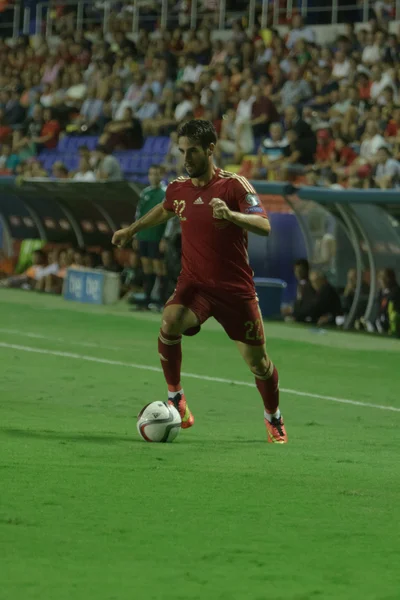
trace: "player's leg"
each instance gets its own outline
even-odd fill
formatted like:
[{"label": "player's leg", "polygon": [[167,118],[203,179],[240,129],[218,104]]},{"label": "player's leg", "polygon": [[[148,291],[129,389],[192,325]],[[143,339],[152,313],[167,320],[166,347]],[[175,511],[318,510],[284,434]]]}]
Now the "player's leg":
[{"label": "player's leg", "polygon": [[278,373],[276,368],[268,356],[264,344],[260,345],[252,345],[237,341],[236,342],[238,349],[251,371],[254,375],[257,388],[262,398],[264,406],[264,415],[268,438],[268,442],[275,443],[283,443],[287,442],[287,436],[282,416],[279,407],[279,380]]},{"label": "player's leg", "polygon": [[266,352],[263,323],[257,299],[240,299],[231,295],[223,298],[217,298],[213,307],[213,315],[221,324],[230,338],[235,341],[241,354],[255,377],[255,382],[263,401],[265,421],[269,442],[286,443],[287,437],[279,407],[279,393],[278,372]]},{"label": "player's leg", "polygon": [[183,332],[199,325],[199,320],[195,313],[190,309],[178,304],[172,304],[166,306],[163,311],[162,320],[158,343],[158,350],[165,378],[168,388],[168,401],[175,406],[181,415],[183,428],[191,427],[194,423],[194,418],[188,407],[181,382],[181,370],[182,356],[181,341]]},{"label": "player's leg", "polygon": [[154,274],[152,261],[149,255],[149,242],[141,241],[139,243],[139,249],[140,257],[143,273],[144,286],[145,300],[147,306],[151,301],[151,293],[155,283],[156,275]]}]

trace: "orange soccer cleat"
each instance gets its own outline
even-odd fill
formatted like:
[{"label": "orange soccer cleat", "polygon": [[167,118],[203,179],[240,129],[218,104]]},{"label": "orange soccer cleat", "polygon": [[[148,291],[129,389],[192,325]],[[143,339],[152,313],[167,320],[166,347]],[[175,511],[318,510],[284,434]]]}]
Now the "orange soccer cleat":
[{"label": "orange soccer cleat", "polygon": [[174,398],[168,400],[169,404],[175,406],[179,413],[181,417],[182,421],[181,428],[191,428],[194,424],[194,417],[190,410],[188,406],[184,394],[176,394]]},{"label": "orange soccer cleat", "polygon": [[286,430],[285,430],[283,418],[281,416],[278,418],[272,418],[271,422],[266,419],[265,420],[266,427],[267,431],[267,441],[270,443],[281,443],[279,444],[287,443],[288,440]]}]

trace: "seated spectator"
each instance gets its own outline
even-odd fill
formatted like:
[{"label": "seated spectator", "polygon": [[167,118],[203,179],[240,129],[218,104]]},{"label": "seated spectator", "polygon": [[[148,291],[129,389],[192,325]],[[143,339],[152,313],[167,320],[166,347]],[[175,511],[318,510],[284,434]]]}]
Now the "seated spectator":
[{"label": "seated spectator", "polygon": [[378,151],[381,147],[385,146],[385,140],[379,132],[379,127],[375,121],[369,120],[366,124],[365,133],[361,144],[360,151],[360,158],[362,159],[361,163],[368,163],[372,164],[376,160],[376,156]]},{"label": "seated spectator", "polygon": [[351,166],[357,158],[357,153],[348,145],[343,137],[338,137],[335,141],[334,149],[332,155],[330,166],[332,170],[335,174],[339,176],[343,176],[347,174],[348,170],[347,168]]},{"label": "seated spectator", "polygon": [[377,163],[378,163],[375,174],[375,182],[379,188],[384,189],[396,188],[400,187],[400,162],[394,159],[391,152],[388,147],[384,146],[377,151]]},{"label": "seated spectator", "polygon": [[364,65],[371,66],[380,62],[384,55],[384,44],[383,46],[384,34],[378,30],[375,34],[371,31],[367,35],[366,45],[362,53],[361,60]]},{"label": "seated spectator", "polygon": [[315,168],[319,170],[326,170],[330,167],[333,158],[336,145],[334,140],[332,139],[330,131],[327,129],[320,129],[317,133],[317,140],[316,157]]},{"label": "seated spectator", "polygon": [[[316,136],[309,124],[299,117],[297,109],[293,106],[288,106],[284,112],[284,120],[285,132],[289,129],[294,129],[296,133],[305,154],[309,157],[313,157],[316,151]],[[308,162],[312,162],[311,158]]]},{"label": "seated spectator", "polygon": [[315,109],[313,110],[323,111],[327,111],[330,105],[331,92],[338,90],[339,86],[337,81],[331,77],[331,70],[329,66],[324,66],[318,68],[318,77],[316,83],[316,96],[307,103]]},{"label": "seated spectator", "polygon": [[252,93],[254,100],[252,104],[251,123],[254,137],[259,137],[263,135],[267,135],[271,123],[277,121],[279,117],[276,107],[270,99],[264,95],[261,86],[255,85],[252,90]]},{"label": "seated spectator", "polygon": [[240,91],[240,100],[236,109],[236,116],[235,121],[237,149],[235,158],[239,163],[244,154],[252,152],[254,145],[254,138],[251,124],[252,108],[254,100],[251,87],[248,85],[244,85]]},{"label": "seated spectator", "polygon": [[62,161],[57,161],[53,164],[52,171],[52,175],[54,179],[60,180],[64,180],[69,178],[69,172],[68,170]]},{"label": "seated spectator", "polygon": [[110,272],[118,272],[121,270],[120,269],[119,265],[115,262],[113,254],[111,250],[103,250],[101,254],[101,262],[97,269]]},{"label": "seated spectator", "polygon": [[304,145],[300,141],[295,129],[290,129],[285,133],[289,144],[284,149],[284,154],[283,158],[275,160],[273,163],[269,163],[269,169],[278,172],[281,180],[286,181],[291,174],[296,175],[304,174],[313,161],[313,153],[309,153]]},{"label": "seated spectator", "polygon": [[0,171],[12,174],[16,172],[15,171],[20,162],[20,158],[17,154],[12,152],[12,147],[8,144],[3,144],[1,148],[0,161]]},{"label": "seated spectator", "polygon": [[[347,282],[342,297],[342,306],[344,315],[347,315],[350,311],[354,300],[357,284],[357,270],[354,268],[350,268],[347,274]],[[357,319],[361,318],[365,312],[367,306],[369,287],[365,281],[362,281],[361,286],[361,292],[360,301],[354,318]]]},{"label": "seated spectator", "polygon": [[385,133],[385,137],[388,143],[394,144],[398,140],[400,131],[400,107],[396,106],[393,111],[392,116],[388,123],[386,127]]},{"label": "seated spectator", "polygon": [[0,143],[3,144],[9,142],[7,141],[11,141],[12,129],[6,122],[5,117],[5,112],[3,108],[0,108]]},{"label": "seated spectator", "polygon": [[174,174],[177,176],[181,176],[184,171],[184,161],[181,153],[178,146],[178,139],[177,132],[173,131],[170,135],[170,141],[165,159],[162,166],[163,166],[167,173]]},{"label": "seated spectator", "polygon": [[80,109],[79,115],[75,117],[71,126],[67,130],[69,131],[77,130],[81,133],[90,134],[100,133],[103,131],[98,127],[99,119],[103,113],[104,100],[97,95],[97,85],[92,84],[88,89],[85,99]]},{"label": "seated spectator", "polygon": [[197,83],[199,79],[204,67],[197,62],[195,54],[188,54],[186,61],[186,65],[184,68],[181,80],[182,82],[186,82]]},{"label": "seated spectator", "polygon": [[312,271],[310,274],[310,282],[316,293],[314,298],[309,306],[305,306],[303,310],[299,310],[297,314],[297,320],[305,322],[315,323],[319,326],[328,325],[334,325],[336,318],[342,313],[340,298],[334,287],[328,281],[325,275],[320,271]]},{"label": "seated spectator", "polygon": [[387,333],[395,337],[400,337],[400,287],[396,279],[396,275],[394,269],[386,268],[380,274],[379,281],[381,289],[378,299],[378,314],[376,322],[377,329],[381,333]]},{"label": "seated spectator", "polygon": [[99,144],[96,149],[96,154],[99,162],[98,162],[96,174],[96,179],[102,181],[119,181],[123,180],[123,177],[120,165],[117,159],[109,153],[109,151],[107,147],[103,145]]},{"label": "seated spectator", "polygon": [[35,250],[32,255],[32,265],[24,271],[24,273],[6,278],[0,281],[0,287],[19,288],[27,290],[31,290],[40,278],[43,270],[46,265],[46,254],[41,250]]},{"label": "seated spectator", "polygon": [[286,42],[287,48],[292,49],[298,39],[303,39],[311,43],[315,42],[315,34],[313,30],[309,27],[304,25],[303,19],[300,14],[295,14],[292,20],[291,29]]},{"label": "seated spectator", "polygon": [[283,126],[279,123],[272,123],[269,130],[270,137],[267,137],[263,139],[258,150],[258,159],[252,177],[257,178],[264,178],[268,173],[269,166],[276,161],[285,157],[286,150],[289,144],[288,140],[283,133]]},{"label": "seated spectator", "polygon": [[154,92],[150,89],[148,89],[145,94],[142,102],[139,104],[135,114],[136,118],[141,121],[144,135],[147,135],[149,131],[149,124],[152,125],[153,119],[157,117],[159,113],[159,106],[155,99]]},{"label": "seated spectator", "polygon": [[289,79],[284,84],[281,90],[280,95],[281,105],[283,109],[285,109],[292,105],[296,106],[306,102],[312,95],[312,91],[309,84],[302,76],[300,68],[296,67],[293,67],[290,73]]},{"label": "seated spectator", "polygon": [[339,81],[345,79],[349,76],[350,70],[351,65],[349,60],[345,54],[342,50],[339,50],[335,53],[335,57],[333,65],[332,74],[333,79],[335,79]]},{"label": "seated spectator", "polygon": [[298,282],[296,294],[296,299],[293,307],[287,307],[281,312],[287,321],[294,320],[299,322],[304,321],[305,317],[304,316],[311,308],[315,299],[316,293],[309,280],[309,263],[307,259],[298,259],[294,265],[294,271],[297,282]]},{"label": "seated spectator", "polygon": [[[32,152],[36,154],[38,141],[41,139],[41,134],[44,123],[42,106],[36,104],[33,110],[32,117],[28,119],[23,123],[22,132],[15,132],[14,137],[14,147],[17,152],[27,147]],[[18,142],[16,137],[18,134]]]},{"label": "seated spectator", "polygon": [[43,124],[41,129],[40,136],[34,140],[39,150],[42,147],[49,149],[53,149],[57,147],[58,141],[59,136],[61,128],[59,122],[54,118],[52,108],[45,108],[43,112]]},{"label": "seated spectator", "polygon": [[86,157],[81,157],[79,164],[79,169],[74,175],[72,179],[79,182],[96,182],[96,177],[94,171],[93,171],[89,161]]},{"label": "seated spectator", "polygon": [[144,144],[142,127],[140,121],[134,117],[131,108],[126,108],[122,120],[112,121],[105,126],[103,135],[101,136],[100,141],[101,145],[107,145],[111,150],[116,149],[122,150],[129,149],[140,149]]}]

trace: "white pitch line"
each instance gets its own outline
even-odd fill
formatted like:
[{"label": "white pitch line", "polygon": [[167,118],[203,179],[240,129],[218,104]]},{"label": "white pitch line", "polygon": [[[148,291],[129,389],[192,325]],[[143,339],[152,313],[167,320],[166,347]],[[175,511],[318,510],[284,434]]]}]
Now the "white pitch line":
[{"label": "white pitch line", "polygon": [[[114,360],[67,352],[37,348],[0,342],[0,347],[8,349],[12,349],[27,352],[61,357],[117,366],[121,366],[131,368],[161,373],[162,369],[158,367]],[[281,388],[282,392],[287,394],[324,400],[333,402],[383,410],[395,412],[400,412],[400,408],[391,406],[380,405],[353,400],[305,392],[289,389]],[[191,373],[187,373],[182,372],[183,377],[226,384],[232,384],[240,386],[254,387],[253,383],[248,382],[208,376]]]}]

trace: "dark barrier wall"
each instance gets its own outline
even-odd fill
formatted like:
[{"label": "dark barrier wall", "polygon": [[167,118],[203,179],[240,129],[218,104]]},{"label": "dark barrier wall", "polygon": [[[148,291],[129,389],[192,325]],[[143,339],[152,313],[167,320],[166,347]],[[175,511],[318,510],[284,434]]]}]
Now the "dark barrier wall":
[{"label": "dark barrier wall", "polygon": [[93,183],[37,181],[31,180],[17,187],[11,180],[0,186],[0,216],[6,234],[13,239],[39,238],[52,243],[67,243],[80,246],[110,246],[113,231],[126,225],[134,220],[138,200],[141,189],[135,185],[124,182],[106,183]]}]

